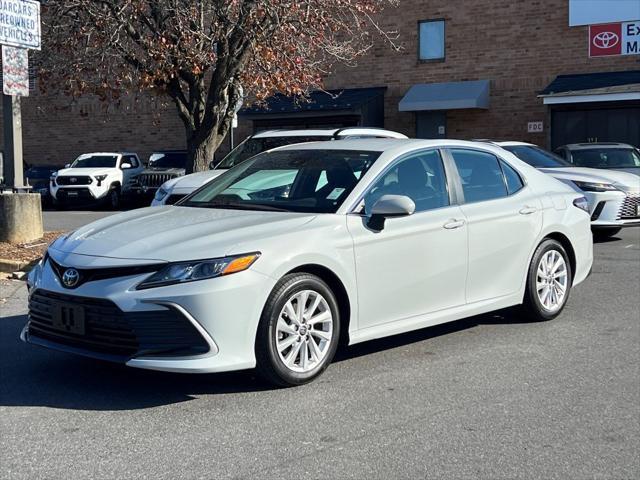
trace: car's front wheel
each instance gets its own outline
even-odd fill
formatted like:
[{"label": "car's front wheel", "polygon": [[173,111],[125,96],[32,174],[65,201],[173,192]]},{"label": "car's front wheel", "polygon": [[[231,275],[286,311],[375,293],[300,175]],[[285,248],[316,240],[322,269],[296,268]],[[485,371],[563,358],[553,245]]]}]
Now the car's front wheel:
[{"label": "car's front wheel", "polygon": [[113,186],[109,191],[106,198],[107,202],[106,203],[107,207],[112,210],[116,210],[120,207],[121,201],[120,189],[116,186]]},{"label": "car's front wheel", "polygon": [[291,386],[300,385],[311,381],[320,375],[327,367],[333,358],[337,348],[340,330],[339,308],[334,294],[328,285],[319,277],[306,273],[295,273],[284,276],[275,286],[268,299],[263,311],[256,338],[256,355],[258,372],[266,381],[281,386]]},{"label": "car's front wheel", "polygon": [[527,282],[523,305],[524,312],[531,320],[538,321],[551,320],[560,314],[567,302],[572,284],[572,273],[571,266],[567,252],[560,242],[552,239],[546,239],[539,245],[534,254],[528,272]]}]

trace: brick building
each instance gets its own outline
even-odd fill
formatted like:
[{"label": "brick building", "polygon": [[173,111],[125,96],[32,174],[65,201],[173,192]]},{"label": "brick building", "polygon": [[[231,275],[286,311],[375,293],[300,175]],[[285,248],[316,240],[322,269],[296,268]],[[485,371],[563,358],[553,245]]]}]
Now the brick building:
[{"label": "brick building", "polygon": [[[357,125],[380,126],[420,137],[519,139],[550,147],[570,141],[626,141],[640,145],[640,54],[589,56],[589,23],[640,20],[640,3],[636,0],[613,0],[608,3],[620,5],[624,16],[616,18],[617,9],[602,9],[602,2],[575,0],[534,0],[525,2],[506,0],[401,0],[400,8],[387,10],[381,23],[387,30],[396,30],[401,51],[395,52],[380,38],[366,57],[362,58],[356,67],[339,67],[326,81],[326,88],[336,90],[333,96],[315,92],[311,103],[301,104],[280,98],[272,98],[270,110],[243,109],[235,136],[236,143],[254,131],[269,128]],[[147,100],[125,101],[106,110],[91,98],[72,103],[68,98],[35,94],[23,101],[25,162],[64,164],[83,151],[130,149],[146,157],[152,150],[184,147],[184,131],[172,107]]]}]

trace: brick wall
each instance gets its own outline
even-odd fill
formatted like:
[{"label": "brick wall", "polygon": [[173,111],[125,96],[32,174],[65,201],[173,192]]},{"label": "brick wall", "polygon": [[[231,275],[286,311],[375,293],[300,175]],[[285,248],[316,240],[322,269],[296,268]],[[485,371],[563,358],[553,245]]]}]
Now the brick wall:
[{"label": "brick wall", "polygon": [[[588,27],[568,27],[568,0],[511,1],[507,0],[402,0],[400,9],[386,11],[384,27],[400,32],[397,42],[404,49],[396,54],[382,41],[378,41],[370,55],[360,60],[355,68],[339,67],[327,81],[327,88],[388,85],[385,107],[385,127],[415,136],[415,113],[398,111],[398,102],[412,84],[487,79],[491,81],[490,110],[450,110],[447,115],[448,136],[454,138],[480,138],[517,139],[546,145],[548,141],[547,134],[527,134],[527,122],[545,120],[545,131],[549,125],[547,109],[537,95],[556,75],[640,69],[640,56],[588,58]],[[445,19],[446,57],[444,62],[418,62],[418,20]]]},{"label": "brick wall", "polygon": [[[411,85],[421,83],[491,79],[490,110],[449,110],[447,121],[448,137],[516,139],[547,145],[547,133],[533,135],[526,132],[527,121],[545,120],[545,131],[549,126],[547,110],[536,96],[556,75],[566,74],[640,69],[640,57],[634,56],[589,59],[587,49],[587,27],[568,27],[568,0],[402,0],[400,8],[387,10],[382,21],[386,29],[399,31],[397,43],[404,48],[401,52],[393,52],[384,41],[378,40],[368,55],[360,60],[356,67],[338,67],[326,81],[326,88],[388,86],[385,101],[385,127],[415,136],[415,114],[398,112],[398,103]],[[172,106],[149,100],[126,99],[105,111],[97,100],[89,98],[76,102],[61,96],[35,95],[23,100],[24,141],[25,159],[28,163],[66,163],[82,152],[101,150],[129,149],[146,158],[152,150],[185,147],[184,130]],[[446,61],[419,63],[417,54],[418,36],[418,20],[439,19],[446,20]],[[251,132],[251,124],[241,121],[235,136],[236,144]],[[215,157],[220,158],[228,149],[228,139]]]}]

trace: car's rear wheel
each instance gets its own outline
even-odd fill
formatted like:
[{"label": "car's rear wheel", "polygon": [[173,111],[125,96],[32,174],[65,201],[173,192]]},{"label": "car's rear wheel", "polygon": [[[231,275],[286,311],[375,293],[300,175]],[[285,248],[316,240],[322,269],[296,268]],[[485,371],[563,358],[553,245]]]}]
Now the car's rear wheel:
[{"label": "car's rear wheel", "polygon": [[620,232],[622,228],[616,227],[610,228],[598,228],[593,230],[593,234],[594,240],[599,241],[608,239]]},{"label": "car's rear wheel", "polygon": [[294,386],[310,382],[321,374],[328,366],[335,354],[339,339],[340,327],[339,308],[334,294],[326,283],[317,276],[305,273],[295,273],[284,276],[275,286],[268,299],[263,311],[256,339],[257,372],[268,382],[281,386]]},{"label": "car's rear wheel", "polygon": [[534,254],[528,272],[527,283],[523,305],[524,312],[531,320],[540,321],[550,320],[559,315],[565,306],[568,299],[572,283],[572,275],[571,264],[567,252],[560,242],[552,239],[546,239],[539,245]]}]

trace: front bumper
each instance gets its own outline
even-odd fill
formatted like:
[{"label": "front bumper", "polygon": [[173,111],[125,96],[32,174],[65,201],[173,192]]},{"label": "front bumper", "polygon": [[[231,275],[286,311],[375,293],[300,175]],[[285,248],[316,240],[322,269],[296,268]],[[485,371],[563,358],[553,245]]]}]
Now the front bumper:
[{"label": "front bumper", "polygon": [[[267,276],[251,270],[232,275],[207,280],[143,290],[135,290],[135,286],[147,277],[149,273],[86,282],[75,289],[65,289],[50,264],[46,263],[35,268],[28,281],[30,305],[29,321],[20,336],[26,342],[71,353],[124,363],[133,367],[176,372],[217,372],[253,368],[255,364],[254,344],[257,327],[264,303],[275,282]],[[84,306],[84,327],[67,327],[69,320],[59,309],[69,307],[73,317],[74,306]],[[63,306],[45,304],[52,299]],[[57,328],[53,327],[54,315]],[[42,296],[48,299],[42,304]]]},{"label": "front bumper", "polygon": [[640,225],[640,195],[631,193],[626,194],[618,191],[616,192],[584,192],[589,202],[592,228],[614,228]]},{"label": "front bumper", "polygon": [[103,200],[109,191],[109,186],[104,187],[84,186],[74,187],[58,186],[51,188],[50,192],[53,199],[60,203],[83,202],[90,202]]}]

